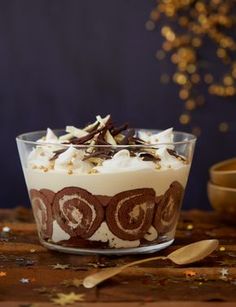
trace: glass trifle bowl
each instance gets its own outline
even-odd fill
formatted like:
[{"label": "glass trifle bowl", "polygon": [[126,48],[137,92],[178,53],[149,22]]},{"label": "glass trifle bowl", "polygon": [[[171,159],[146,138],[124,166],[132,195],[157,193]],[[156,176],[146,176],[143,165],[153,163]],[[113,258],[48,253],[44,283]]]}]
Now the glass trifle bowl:
[{"label": "glass trifle bowl", "polygon": [[97,115],[95,122],[81,129],[68,125],[65,130],[51,130],[26,133],[21,135],[16,138],[22,166],[37,227],[40,242],[47,248],[63,252],[79,254],[103,254],[112,255],[155,252],[168,246],[174,241],[175,233],[184,193],[190,170],[196,139],[193,135],[181,132],[173,132],[172,128],[163,131],[142,129],[130,129],[126,124],[119,127],[114,126],[110,115],[103,118]]}]

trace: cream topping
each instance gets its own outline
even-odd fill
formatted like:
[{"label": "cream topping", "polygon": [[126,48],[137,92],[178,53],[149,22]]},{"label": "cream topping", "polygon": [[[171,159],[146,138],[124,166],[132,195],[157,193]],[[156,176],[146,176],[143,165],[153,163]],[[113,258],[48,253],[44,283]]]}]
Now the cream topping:
[{"label": "cream topping", "polygon": [[65,170],[69,170],[78,173],[89,173],[93,167],[91,163],[84,161],[83,162],[84,155],[84,151],[82,150],[78,150],[71,145],[70,146],[66,151],[59,155],[57,159],[55,160],[54,169],[56,171],[64,172]]},{"label": "cream topping", "polygon": [[156,152],[156,154],[160,157],[161,161],[160,162],[160,166],[163,168],[170,168],[177,169],[183,167],[183,162],[180,158],[176,158],[176,157],[170,154],[169,153],[166,147],[160,147]]},{"label": "cream topping", "polygon": [[[135,135],[131,133],[131,137],[128,137],[129,131],[127,128],[123,128],[123,134],[119,132],[119,127],[115,127],[112,122],[111,116],[102,117],[98,115],[95,122],[82,129],[71,126],[66,126],[66,134],[59,137],[49,128],[48,128],[45,136],[38,141],[40,144],[34,148],[28,157],[28,165],[30,168],[53,172],[62,172],[72,174],[117,173],[131,171],[155,170],[170,168],[177,169],[185,164],[180,158],[170,154],[167,149],[174,149],[173,141],[174,137],[172,128],[167,129],[158,133],[152,133],[149,131],[142,130],[138,132],[138,137],[145,142],[148,146],[142,145],[138,151],[135,144],[140,144],[135,141]],[[126,149],[122,149],[116,153],[116,145],[127,137],[126,145],[134,145]],[[96,148],[92,145],[103,144],[110,144],[111,148]],[[86,149],[81,149],[75,148],[75,145],[81,145],[79,144],[91,146]],[[155,146],[151,148],[152,143]],[[68,145],[67,149],[64,144]]]},{"label": "cream topping", "polygon": [[161,144],[157,146],[160,148],[164,147],[167,148],[172,149],[174,148],[173,144],[169,144],[169,143],[173,143],[174,139],[173,130],[173,128],[168,128],[170,129],[167,129],[155,134],[149,133],[151,132],[141,131],[139,132],[139,136],[141,139],[149,144]]},{"label": "cream topping", "polygon": [[103,161],[102,165],[94,168],[100,173],[109,173],[118,172],[131,171],[142,170],[155,169],[156,165],[154,162],[150,161],[143,161],[142,158],[135,156],[137,157],[131,157],[129,151],[125,149],[121,150],[112,157],[111,159]]}]

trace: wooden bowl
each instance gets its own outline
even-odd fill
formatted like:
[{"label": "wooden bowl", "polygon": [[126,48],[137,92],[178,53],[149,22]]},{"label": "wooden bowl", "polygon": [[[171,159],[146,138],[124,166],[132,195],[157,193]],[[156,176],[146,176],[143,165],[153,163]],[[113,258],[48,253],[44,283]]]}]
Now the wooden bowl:
[{"label": "wooden bowl", "polygon": [[226,160],[216,164],[211,167],[209,171],[210,173],[210,178],[212,183],[218,185],[225,187],[236,188],[236,157],[232,159]]},{"label": "wooden bowl", "polygon": [[214,184],[210,182],[208,182],[207,191],[209,200],[212,206],[215,210],[221,214],[223,220],[224,219],[236,223],[236,188],[231,188],[219,186]]}]

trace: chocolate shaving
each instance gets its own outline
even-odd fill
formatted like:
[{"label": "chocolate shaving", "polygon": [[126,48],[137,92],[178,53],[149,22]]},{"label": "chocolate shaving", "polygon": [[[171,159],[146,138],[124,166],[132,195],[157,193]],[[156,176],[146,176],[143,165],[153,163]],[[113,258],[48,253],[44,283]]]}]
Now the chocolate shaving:
[{"label": "chocolate shaving", "polygon": [[99,125],[99,122],[95,123],[97,124],[91,123],[87,124],[83,129],[84,130],[89,133],[90,133],[97,129]]},{"label": "chocolate shaving", "polygon": [[133,138],[135,134],[135,130],[133,129],[129,129],[129,131],[128,129],[124,135],[124,136],[123,140],[118,144],[121,145],[128,145],[132,144],[131,141]]},{"label": "chocolate shaving", "polygon": [[153,161],[155,162],[160,161],[162,160],[158,157],[148,152],[143,152],[142,154],[141,152],[139,156],[142,158],[143,158],[144,161]]},{"label": "chocolate shaving", "polygon": [[126,123],[118,127],[113,127],[110,132],[113,137],[117,135],[123,131],[128,129],[128,125],[129,127],[128,123]]},{"label": "chocolate shaving", "polygon": [[[130,156],[137,156],[138,152],[141,158],[145,161],[151,161],[156,162],[161,161],[159,157],[155,155],[154,146],[152,152],[148,143],[138,137],[134,129],[128,128],[129,127],[128,123],[123,123],[125,124],[116,127],[113,123],[111,117],[109,117],[104,124],[100,124],[98,121],[87,125],[84,129],[88,134],[82,137],[73,137],[63,144],[84,145],[90,146],[89,150],[86,150],[86,154],[83,160],[87,160],[91,158],[110,159],[116,153],[120,150],[126,149],[121,147],[116,147],[108,142],[106,137],[106,133],[109,132],[113,138],[115,138],[117,145],[134,145],[129,148]],[[183,157],[177,154],[175,150],[167,149],[168,153],[173,156],[183,161],[187,161]],[[57,159],[59,155],[63,153],[67,148],[61,149],[54,152],[54,156],[49,161],[53,161]],[[143,147],[139,148],[141,144]],[[155,148],[156,151],[159,148]],[[148,146],[145,148],[144,146]]]},{"label": "chocolate shaving", "polygon": [[59,155],[66,151],[66,149],[59,149],[61,150],[54,151],[54,156],[52,158],[51,157],[49,161],[53,161],[57,159]]},{"label": "chocolate shaving", "polygon": [[94,132],[87,133],[89,134],[85,136],[80,138],[77,138],[71,141],[71,144],[78,145],[82,145],[86,143],[88,141],[92,139],[95,135],[99,133],[105,129],[105,127],[101,127],[103,128],[100,128],[96,130],[92,131]]},{"label": "chocolate shaving", "polygon": [[135,136],[131,138],[131,142],[132,140],[135,144],[140,145],[147,145],[147,143],[138,137],[136,136]]},{"label": "chocolate shaving", "polygon": [[103,150],[99,151],[99,150],[93,152],[89,154],[84,157],[83,161],[88,160],[90,158],[94,158],[94,157],[98,158],[107,159],[111,158],[114,155],[115,151],[116,150],[111,150],[109,147],[107,150]]},{"label": "chocolate shaving", "polygon": [[177,154],[175,150],[169,149],[167,149],[168,153],[173,156],[177,158],[183,160],[181,161],[186,161],[186,159],[185,159],[181,156]]}]

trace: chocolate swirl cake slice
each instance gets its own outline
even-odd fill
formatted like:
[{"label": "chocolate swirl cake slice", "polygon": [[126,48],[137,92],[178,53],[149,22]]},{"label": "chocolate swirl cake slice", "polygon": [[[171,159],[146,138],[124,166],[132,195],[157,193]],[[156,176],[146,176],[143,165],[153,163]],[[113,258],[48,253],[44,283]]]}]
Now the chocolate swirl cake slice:
[{"label": "chocolate swirl cake slice", "polygon": [[[42,238],[51,238],[53,229],[52,209],[49,197],[48,197],[43,193],[35,189],[31,189],[30,191],[30,195],[33,211],[34,216],[36,221],[39,232]],[[47,189],[47,193],[49,191],[51,198],[53,192]]]},{"label": "chocolate swirl cake slice", "polygon": [[53,214],[58,223],[63,230],[73,237],[78,236],[82,238],[88,238],[93,235],[98,228],[102,222],[104,217],[104,210],[101,204],[97,198],[87,191],[83,189],[76,187],[68,187],[63,189],[57,193],[54,199],[53,206]]},{"label": "chocolate swirl cake slice", "polygon": [[174,181],[170,186],[169,188],[158,202],[156,211],[153,223],[155,227],[159,234],[163,234],[172,231],[176,224],[178,219],[179,212],[179,208],[182,202],[183,195],[184,193],[184,189],[180,183],[176,181]]},{"label": "chocolate swirl cake slice", "polygon": [[106,219],[108,226],[112,233],[121,239],[126,240],[135,240],[143,238],[143,237],[148,230],[151,225],[153,218],[155,203],[155,191],[151,188],[144,188],[140,189],[136,189],[123,192],[115,195],[110,201],[106,208]]}]

